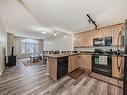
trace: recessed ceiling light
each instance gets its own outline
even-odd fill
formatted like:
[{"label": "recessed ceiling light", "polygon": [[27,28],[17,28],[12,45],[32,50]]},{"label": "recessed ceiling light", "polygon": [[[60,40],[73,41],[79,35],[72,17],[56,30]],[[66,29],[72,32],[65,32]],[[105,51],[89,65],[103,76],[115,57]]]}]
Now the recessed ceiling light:
[{"label": "recessed ceiling light", "polygon": [[40,33],[45,34],[48,32],[44,31]]}]

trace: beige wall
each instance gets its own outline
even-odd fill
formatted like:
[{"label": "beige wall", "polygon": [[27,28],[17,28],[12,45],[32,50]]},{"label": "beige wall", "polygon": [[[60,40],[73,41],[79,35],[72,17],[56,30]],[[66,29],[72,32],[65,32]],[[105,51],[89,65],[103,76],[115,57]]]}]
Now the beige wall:
[{"label": "beige wall", "polygon": [[8,33],[7,34],[7,54],[10,55],[11,55],[12,47],[13,45],[14,47],[14,34]]},{"label": "beige wall", "polygon": [[52,51],[56,50],[65,51],[69,50],[67,51],[72,51],[74,47],[73,43],[74,43],[73,39],[73,35],[69,34],[68,33],[67,38],[64,38],[64,35],[62,35],[50,38],[44,40],[44,50],[47,51],[51,51],[54,50]]},{"label": "beige wall", "polygon": [[1,17],[0,20],[0,75],[1,75],[4,69],[5,65],[5,58],[7,47],[7,32],[6,34],[5,30]]},{"label": "beige wall", "polygon": [[[15,53],[17,56],[17,58],[23,58],[30,57],[31,54],[22,54],[21,51],[21,40],[23,39],[27,39],[25,37],[21,37],[15,36],[14,40],[15,38],[14,42],[15,40],[14,44],[15,43],[14,49],[15,47]],[[43,51],[43,40],[41,39],[37,39],[39,42],[39,48],[40,52]]]}]

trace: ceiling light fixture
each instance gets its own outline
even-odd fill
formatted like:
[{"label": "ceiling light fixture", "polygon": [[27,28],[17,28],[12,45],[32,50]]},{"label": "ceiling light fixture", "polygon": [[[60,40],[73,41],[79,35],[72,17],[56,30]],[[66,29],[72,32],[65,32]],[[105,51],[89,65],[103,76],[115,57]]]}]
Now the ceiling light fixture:
[{"label": "ceiling light fixture", "polygon": [[55,31],[54,36],[56,36],[57,35]]},{"label": "ceiling light fixture", "polygon": [[45,28],[42,28],[41,32],[42,31],[41,33],[44,34],[48,33],[49,29]]},{"label": "ceiling light fixture", "polygon": [[48,32],[44,31],[40,33],[45,34]]},{"label": "ceiling light fixture", "polygon": [[64,38],[67,38],[67,35],[65,35]]},{"label": "ceiling light fixture", "polygon": [[86,15],[88,18],[89,23],[91,23],[95,26],[95,30],[99,29],[98,28],[98,27],[95,21],[91,18],[89,14]]}]

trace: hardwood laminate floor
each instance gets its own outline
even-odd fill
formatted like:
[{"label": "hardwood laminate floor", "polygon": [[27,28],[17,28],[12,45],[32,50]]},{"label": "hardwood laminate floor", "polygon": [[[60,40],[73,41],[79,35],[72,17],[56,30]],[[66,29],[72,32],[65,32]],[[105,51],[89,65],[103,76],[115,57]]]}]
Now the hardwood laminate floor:
[{"label": "hardwood laminate floor", "polygon": [[66,75],[66,76],[57,81],[52,81],[54,80],[50,79],[46,71],[46,65],[44,64],[39,64],[31,66],[25,67],[21,61],[19,60],[18,59],[17,65],[13,67],[6,68],[3,73],[1,77],[0,75],[0,95],[123,95],[123,89],[110,84],[104,82],[90,77],[85,74],[84,74],[77,79],[76,80]]}]

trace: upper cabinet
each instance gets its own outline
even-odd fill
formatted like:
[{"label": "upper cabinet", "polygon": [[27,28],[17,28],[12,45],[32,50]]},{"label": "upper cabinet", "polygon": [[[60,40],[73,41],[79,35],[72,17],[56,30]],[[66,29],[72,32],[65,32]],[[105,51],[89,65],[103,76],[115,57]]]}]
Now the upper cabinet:
[{"label": "upper cabinet", "polygon": [[91,46],[93,45],[93,41],[90,39],[93,39],[93,31],[91,32],[87,32],[83,33],[85,32],[81,33],[78,33],[74,35],[74,46],[77,47]]},{"label": "upper cabinet", "polygon": [[[100,30],[95,30],[91,31],[83,32],[75,34],[74,35],[74,46],[76,47],[80,47],[93,46],[93,39],[98,38],[108,37],[112,37],[112,45],[117,45],[119,32],[120,32],[123,26],[123,24],[118,24],[116,25],[115,25],[99,29]],[[123,41],[124,31],[121,32],[122,36],[119,37],[119,45],[123,45]]]},{"label": "upper cabinet", "polygon": [[[119,36],[119,45],[124,45],[124,38],[125,32],[123,26],[123,24],[115,26],[112,28],[112,41],[113,45],[117,45],[118,39],[118,34]],[[121,30],[121,35],[119,35],[120,33]],[[122,28],[123,28],[123,29],[122,30]]]}]

